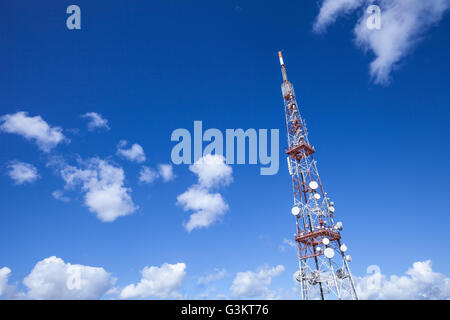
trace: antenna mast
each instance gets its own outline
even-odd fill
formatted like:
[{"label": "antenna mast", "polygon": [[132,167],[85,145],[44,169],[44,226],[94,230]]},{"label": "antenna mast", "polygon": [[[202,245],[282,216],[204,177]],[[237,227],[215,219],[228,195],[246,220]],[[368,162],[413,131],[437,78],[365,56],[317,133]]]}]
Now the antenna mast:
[{"label": "antenna mast", "polygon": [[347,248],[342,242],[341,232],[342,222],[335,223],[334,218],[335,207],[325,191],[318,173],[317,162],[312,155],[317,151],[309,142],[305,121],[301,117],[295,95],[293,85],[288,81],[286,69],[281,52],[278,52],[283,80],[281,87],[284,103],[287,129],[288,149],[286,150],[289,173],[292,178],[294,201],[292,212],[296,219],[296,229],[295,240],[298,245],[299,270],[294,274],[300,285],[302,300],[319,298],[323,300],[327,298],[336,299],[358,299],[349,265],[352,256],[346,254]]}]

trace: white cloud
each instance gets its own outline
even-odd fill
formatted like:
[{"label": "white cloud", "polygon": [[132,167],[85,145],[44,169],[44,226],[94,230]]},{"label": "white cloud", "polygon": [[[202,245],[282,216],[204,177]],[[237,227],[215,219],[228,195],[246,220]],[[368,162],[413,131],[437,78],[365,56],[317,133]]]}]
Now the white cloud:
[{"label": "white cloud", "polygon": [[362,5],[366,0],[324,0],[321,7],[318,15],[314,23],[313,28],[315,32],[324,32],[328,26],[335,22],[337,18],[341,15],[347,14],[351,12]]},{"label": "white cloud", "polygon": [[70,200],[71,199],[66,196],[64,196],[64,193],[60,190],[56,190],[52,192],[52,196],[57,200],[64,202],[69,202]]},{"label": "white cloud", "polygon": [[26,183],[31,183],[38,179],[39,177],[36,167],[30,164],[18,161],[12,161],[8,166],[9,169],[8,174],[10,178],[14,181],[14,184],[19,185]]},{"label": "white cloud", "polygon": [[102,115],[99,114],[95,112],[89,112],[85,114],[80,117],[89,119],[88,126],[88,130],[91,131],[95,130],[97,128],[105,128],[103,129],[109,130],[110,128],[107,119],[103,118]]},{"label": "white cloud", "polygon": [[196,228],[208,227],[210,225],[222,216],[228,210],[228,206],[219,193],[210,193],[205,189],[194,185],[185,192],[177,197],[177,204],[182,205],[185,211],[192,210],[196,211],[190,217],[188,222],[184,225],[187,231],[191,231]]},{"label": "white cloud", "polygon": [[[340,16],[350,12],[355,9],[360,8],[364,13],[356,25],[354,31],[356,45],[366,51],[371,51],[375,56],[375,60],[370,63],[370,73],[376,84],[388,84],[390,80],[390,75],[402,58],[406,56],[421,39],[430,27],[438,23],[442,18],[444,14],[450,7],[450,0],[434,0],[430,1],[416,0],[380,0],[376,2],[372,0],[325,0],[322,4],[319,14],[314,24],[314,31],[322,32]],[[367,13],[365,8],[372,3],[376,3],[381,9],[381,29],[369,29],[366,25],[367,20],[371,13]]]},{"label": "white cloud", "polygon": [[397,299],[407,300],[440,299],[450,299],[450,279],[444,275],[433,271],[431,261],[413,262],[413,266],[406,271],[405,275],[400,276],[392,275],[389,278],[381,273],[378,267],[372,266],[368,268],[368,275],[365,277],[355,277],[358,296],[361,299],[384,299],[388,300]]},{"label": "white cloud", "polygon": [[210,188],[214,186],[224,185],[228,185],[233,181],[232,174],[232,168],[225,164],[225,160],[223,156],[219,155],[215,155],[207,154],[198,160],[188,168],[198,176],[199,184],[206,188]]},{"label": "white cloud", "polygon": [[297,244],[292,240],[285,238],[283,239],[283,243],[288,245],[293,248],[297,248]]},{"label": "white cloud", "polygon": [[185,192],[177,197],[177,204],[182,205],[185,211],[192,210],[197,211],[191,215],[189,220],[184,226],[189,232],[196,228],[207,227],[224,215],[228,208],[227,204],[219,193],[210,193],[209,189],[229,184],[233,181],[232,174],[232,168],[226,165],[223,156],[217,155],[212,155],[208,154],[203,157],[188,168],[198,176],[198,184],[193,185]]},{"label": "white cloud", "polygon": [[27,297],[34,299],[99,299],[114,285],[115,280],[111,275],[102,268],[75,264],[66,263],[61,259],[53,256],[38,262],[30,273],[23,281],[24,285],[28,288]]},{"label": "white cloud", "polygon": [[8,114],[0,117],[0,130],[8,133],[12,133],[20,135],[29,140],[35,141],[40,149],[45,152],[49,152],[60,143],[64,141],[68,141],[65,136],[64,136],[60,127],[52,127],[39,116],[31,117],[30,118],[26,112],[18,112],[14,114]]},{"label": "white cloud", "polygon": [[284,252],[286,251],[286,245],[292,248],[297,248],[297,244],[292,240],[285,238],[283,238],[283,243],[284,244],[280,245],[280,250]]},{"label": "white cloud", "polygon": [[121,140],[118,145],[117,154],[118,155],[123,157],[131,161],[134,161],[140,163],[145,161],[146,157],[143,148],[138,144],[134,144],[128,149],[123,148],[127,145],[127,141],[123,140]]},{"label": "white cloud", "polygon": [[8,285],[8,279],[11,273],[11,270],[7,267],[2,267],[4,268],[0,268],[0,296],[1,296],[7,291]]},{"label": "white cloud", "polygon": [[142,166],[139,176],[139,181],[143,183],[151,183],[157,179],[159,175],[157,172],[146,166]]},{"label": "white cloud", "polygon": [[167,182],[172,180],[176,177],[175,176],[173,172],[173,168],[172,165],[168,164],[160,164],[158,167],[160,176],[161,176],[164,182]]},{"label": "white cloud", "polygon": [[139,181],[143,183],[151,183],[160,177],[162,178],[163,182],[167,182],[173,180],[175,177],[172,165],[168,164],[161,164],[159,165],[158,166],[158,171],[152,169],[146,166],[142,166],[141,170],[140,171]]},{"label": "white cloud", "polygon": [[276,267],[270,268],[263,268],[256,272],[251,271],[243,272],[238,272],[232,283],[230,290],[234,297],[239,298],[252,298],[269,299],[273,299],[277,298],[275,291],[269,289],[273,277],[276,277],[283,273],[285,269],[283,265],[277,265]]},{"label": "white cloud", "polygon": [[203,277],[201,277],[198,279],[198,283],[201,284],[207,284],[211,282],[219,280],[223,278],[227,275],[227,273],[226,269],[220,269],[216,268],[214,273],[208,275]]},{"label": "white cloud", "polygon": [[85,203],[91,212],[94,212],[101,221],[108,222],[113,221],[119,217],[133,213],[138,208],[134,204],[130,196],[131,188],[124,188],[124,181],[125,177],[123,169],[98,158],[92,158],[82,163],[83,168],[79,168],[69,165],[65,165],[61,171],[61,175],[65,182],[67,187],[72,187],[80,183],[82,188],[85,193]]},{"label": "white cloud", "polygon": [[155,297],[161,299],[172,297],[178,298],[180,295],[176,290],[181,287],[181,285],[186,275],[186,270],[185,272],[186,265],[182,263],[171,264],[165,263],[160,267],[150,266],[152,267],[146,267],[141,271],[142,277],[139,283],[126,286],[120,293],[120,298],[125,299],[144,298]]},{"label": "white cloud", "polygon": [[390,74],[397,64],[404,56],[408,54],[424,33],[432,26],[441,20],[442,16],[450,8],[450,1],[446,0],[435,0],[431,1],[415,0],[400,0],[392,1],[380,0],[381,14],[381,30],[369,30],[366,26],[366,22],[368,14],[361,18],[355,28],[356,44],[367,51],[370,50],[375,54],[375,59],[370,65],[370,71],[375,83],[386,84],[390,82]]}]

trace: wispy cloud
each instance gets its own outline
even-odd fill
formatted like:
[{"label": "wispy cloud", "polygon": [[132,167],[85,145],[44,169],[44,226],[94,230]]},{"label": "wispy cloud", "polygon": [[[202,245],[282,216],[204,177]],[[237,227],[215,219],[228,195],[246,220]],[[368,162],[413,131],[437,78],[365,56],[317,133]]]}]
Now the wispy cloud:
[{"label": "wispy cloud", "polygon": [[158,170],[153,169],[147,166],[142,166],[139,175],[139,182],[148,184],[154,182],[156,179],[161,178],[163,182],[167,182],[171,181],[175,179],[175,175],[173,171],[173,168],[171,164],[159,164],[158,166]]},{"label": "wispy cloud", "polygon": [[121,140],[118,145],[117,151],[117,155],[118,155],[131,161],[137,162],[140,163],[145,161],[146,159],[145,152],[144,154],[144,149],[138,144],[134,144],[128,149],[125,148],[126,144],[127,146],[127,141],[123,140]]},{"label": "wispy cloud", "polygon": [[148,184],[154,182],[159,176],[158,172],[146,166],[142,166],[142,167],[139,174],[139,182]]},{"label": "wispy cloud", "polygon": [[[356,45],[363,50],[374,54],[375,58],[370,65],[370,74],[376,84],[388,85],[390,81],[392,72],[403,58],[410,53],[415,46],[432,26],[438,23],[450,6],[450,0],[432,0],[428,1],[418,0],[381,0],[377,1],[369,0],[324,0],[313,26],[315,32],[324,32],[328,26],[335,22],[338,17],[349,13],[357,9],[361,10],[360,17],[354,29],[355,41]],[[367,7],[374,2],[381,8],[381,29],[368,29],[366,23],[371,14],[366,11]]]},{"label": "wispy cloud", "polygon": [[446,0],[435,0],[431,1],[415,0],[403,0],[389,1],[383,0],[380,2],[381,8],[381,30],[369,30],[366,25],[366,21],[369,15],[367,12],[359,21],[354,30],[357,45],[364,50],[373,52],[375,56],[375,60],[370,63],[370,73],[376,84],[389,84],[392,70],[396,67],[399,61],[406,56],[421,39],[428,29],[440,21],[443,15],[450,8],[450,1]]},{"label": "wispy cloud", "polygon": [[214,273],[203,276],[198,279],[198,283],[201,284],[208,284],[208,283],[222,279],[227,275],[227,273],[226,269],[220,269],[216,268],[214,271]]},{"label": "wispy cloud", "polygon": [[283,243],[284,244],[280,245],[280,250],[284,252],[286,251],[286,245],[292,248],[297,248],[297,247],[296,243],[292,240],[285,238],[283,238]]},{"label": "wispy cloud", "polygon": [[339,16],[347,14],[353,11],[357,8],[361,6],[367,0],[323,0],[319,13],[314,22],[313,27],[314,31],[320,33],[326,31],[327,27],[335,22]]},{"label": "wispy cloud", "polygon": [[8,166],[9,169],[8,174],[10,178],[14,181],[14,184],[19,185],[26,183],[31,183],[39,178],[38,172],[36,167],[31,164],[26,163],[18,161],[11,161]]},{"label": "wispy cloud", "polygon": [[60,143],[69,140],[63,135],[61,127],[52,127],[39,116],[30,117],[27,112],[18,112],[14,114],[8,114],[0,117],[0,130],[9,133],[17,134],[25,138],[25,139],[34,141],[42,151],[49,152]]},{"label": "wispy cloud", "polygon": [[158,167],[159,174],[162,178],[164,182],[167,182],[173,180],[175,177],[173,170],[173,168],[171,164],[159,164]]},{"label": "wispy cloud", "polygon": [[64,193],[60,190],[56,190],[52,192],[52,196],[57,200],[64,202],[69,202],[70,200],[70,198],[66,196],[64,196]]},{"label": "wispy cloud", "polygon": [[110,128],[108,124],[108,120],[103,117],[102,115],[95,112],[89,112],[84,114],[80,117],[88,119],[88,131],[92,131],[96,129],[101,129],[110,130]]}]

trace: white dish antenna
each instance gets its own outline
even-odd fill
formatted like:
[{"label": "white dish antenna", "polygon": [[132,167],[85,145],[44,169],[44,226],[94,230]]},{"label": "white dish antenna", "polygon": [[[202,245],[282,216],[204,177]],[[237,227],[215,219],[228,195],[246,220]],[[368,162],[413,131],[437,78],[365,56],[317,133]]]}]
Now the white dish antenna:
[{"label": "white dish antenna", "polygon": [[320,194],[316,193],[315,192],[314,197],[317,201],[318,200],[321,198]]},{"label": "white dish antenna", "polygon": [[347,250],[347,246],[344,244],[343,243],[340,247],[340,249],[342,252],[346,252]]},{"label": "white dish antenna", "polygon": [[296,206],[295,206],[291,209],[291,213],[295,216],[298,216],[300,213],[300,209]]},{"label": "white dish antenna", "polygon": [[328,245],[330,242],[330,240],[329,239],[325,237],[326,238],[323,238],[322,242],[324,245]]},{"label": "white dish antenna", "polygon": [[309,183],[309,187],[314,190],[316,190],[318,187],[319,186],[317,182],[316,181],[312,181]]},{"label": "white dish antenna", "polygon": [[343,229],[343,225],[342,222],[337,222],[335,226],[335,230],[336,229],[340,231]]},{"label": "white dish antenna", "polygon": [[328,208],[329,212],[334,213],[335,212],[335,208],[334,207],[330,207]]},{"label": "white dish antenna", "polygon": [[349,255],[348,255],[345,257],[346,261],[351,262],[352,261],[352,257]]},{"label": "white dish antenna", "polygon": [[333,249],[331,248],[327,248],[324,250],[324,254],[326,258],[330,259],[334,257],[335,253]]}]

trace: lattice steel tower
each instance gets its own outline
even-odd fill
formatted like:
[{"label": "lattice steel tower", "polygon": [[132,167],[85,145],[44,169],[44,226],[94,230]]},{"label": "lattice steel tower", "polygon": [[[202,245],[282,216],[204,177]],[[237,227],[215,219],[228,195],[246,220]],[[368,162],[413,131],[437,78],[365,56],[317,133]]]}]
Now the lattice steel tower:
[{"label": "lattice steel tower", "polygon": [[350,256],[346,254],[347,248],[342,242],[341,232],[343,223],[334,221],[334,204],[325,192],[318,173],[317,162],[313,157],[315,150],[310,144],[305,123],[300,114],[294,91],[293,85],[288,81],[286,68],[280,51],[279,57],[283,79],[281,87],[284,103],[287,129],[288,147],[286,151],[289,173],[292,178],[294,201],[292,212],[296,219],[296,229],[295,240],[298,245],[299,270],[294,275],[300,284],[301,296],[304,300],[321,298],[342,299],[358,299],[348,263],[352,260]]}]

